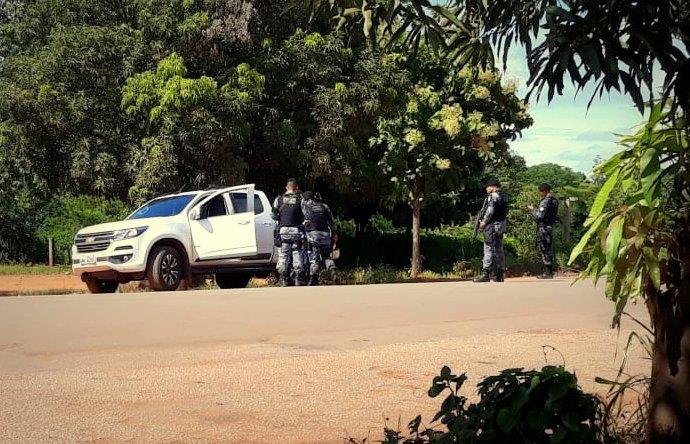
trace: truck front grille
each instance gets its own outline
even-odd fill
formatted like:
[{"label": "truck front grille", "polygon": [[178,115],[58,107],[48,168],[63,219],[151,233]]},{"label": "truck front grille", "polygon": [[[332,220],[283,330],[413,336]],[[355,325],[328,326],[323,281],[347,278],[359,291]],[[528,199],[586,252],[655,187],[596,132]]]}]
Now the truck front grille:
[{"label": "truck front grille", "polygon": [[112,230],[107,232],[83,234],[77,234],[75,242],[78,252],[83,253],[96,252],[106,250],[112,241],[113,235]]}]

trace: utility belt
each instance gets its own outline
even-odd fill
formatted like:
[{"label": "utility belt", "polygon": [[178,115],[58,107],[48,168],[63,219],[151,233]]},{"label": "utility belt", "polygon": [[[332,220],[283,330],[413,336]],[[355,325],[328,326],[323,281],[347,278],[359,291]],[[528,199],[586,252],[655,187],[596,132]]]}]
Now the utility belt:
[{"label": "utility belt", "polygon": [[303,226],[276,226],[274,233],[274,245],[277,247],[281,247],[283,243],[283,236],[288,237],[293,237],[295,238],[293,242],[298,242],[301,246],[306,247],[306,242],[304,242],[305,236],[306,238],[306,233]]}]

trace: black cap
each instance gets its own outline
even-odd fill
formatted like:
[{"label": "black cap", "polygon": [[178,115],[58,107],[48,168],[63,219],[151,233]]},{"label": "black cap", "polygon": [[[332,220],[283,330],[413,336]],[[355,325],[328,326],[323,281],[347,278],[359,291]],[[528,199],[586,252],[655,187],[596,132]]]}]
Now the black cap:
[{"label": "black cap", "polygon": [[315,194],[311,191],[307,191],[303,193],[303,196],[304,200],[308,200],[313,199],[314,195]]},{"label": "black cap", "polygon": [[298,184],[296,178],[289,178],[286,183],[289,185],[291,184],[296,185]]},{"label": "black cap", "polygon": [[500,187],[500,182],[495,178],[488,178],[485,183],[485,187],[492,186]]},{"label": "black cap", "polygon": [[543,182],[545,183],[541,183],[538,187],[539,191],[543,191],[541,192],[547,191],[545,192],[551,191],[551,185],[547,183]]}]

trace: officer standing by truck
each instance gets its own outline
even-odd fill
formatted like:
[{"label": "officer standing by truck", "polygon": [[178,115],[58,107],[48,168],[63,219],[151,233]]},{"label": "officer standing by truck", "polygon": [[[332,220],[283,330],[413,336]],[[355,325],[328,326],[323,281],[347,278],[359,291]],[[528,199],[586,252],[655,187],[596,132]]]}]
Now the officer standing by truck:
[{"label": "officer standing by truck", "polygon": [[487,195],[484,207],[485,211],[483,215],[478,215],[479,219],[478,229],[483,232],[484,238],[484,251],[482,264],[483,268],[482,274],[474,279],[474,282],[490,282],[492,269],[495,273],[495,282],[503,282],[505,270],[505,255],[503,243],[503,237],[507,228],[506,220],[508,212],[508,202],[506,194],[502,191],[498,180],[494,179],[488,179],[485,185]]},{"label": "officer standing by truck", "polygon": [[296,178],[289,178],[286,184],[286,192],[275,199],[272,208],[272,218],[278,222],[278,232],[276,238],[276,244],[279,248],[279,255],[277,265],[281,286],[298,285],[304,285],[303,278],[303,269],[304,265],[303,256],[306,242],[304,229],[303,201]]},{"label": "officer standing by truck", "polygon": [[333,242],[337,242],[337,228],[330,209],[321,199],[320,194],[307,191],[304,195],[303,211],[305,220],[304,223],[308,242],[309,260],[309,278],[308,285],[313,286],[318,285],[318,280],[319,274],[323,266],[332,273],[335,269],[335,264],[331,257],[332,248]]},{"label": "officer standing by truck", "polygon": [[542,274],[536,277],[539,279],[552,279],[554,276],[554,255],[553,232],[553,227],[557,219],[558,205],[558,201],[551,193],[551,186],[546,183],[539,184],[539,191],[542,198],[537,209],[532,205],[528,205],[528,209],[531,213],[537,223],[537,228],[536,243],[541,255],[543,263],[543,267]]}]

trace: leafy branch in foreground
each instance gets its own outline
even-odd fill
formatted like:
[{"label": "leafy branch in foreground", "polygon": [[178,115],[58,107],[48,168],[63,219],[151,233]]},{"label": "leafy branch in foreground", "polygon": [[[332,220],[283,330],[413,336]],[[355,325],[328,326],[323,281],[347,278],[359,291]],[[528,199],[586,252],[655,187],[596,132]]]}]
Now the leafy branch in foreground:
[{"label": "leafy branch in foreground", "polygon": [[628,302],[644,298],[650,315],[654,337],[648,432],[649,442],[686,442],[690,434],[690,398],[686,395],[690,384],[688,334],[690,330],[690,222],[690,148],[688,142],[688,129],[683,119],[677,119],[660,103],[651,108],[648,121],[633,135],[620,138],[623,150],[601,165],[596,171],[607,178],[596,197],[585,225],[589,228],[571,254],[570,263],[585,251],[591,252],[591,260],[579,279],[591,277],[596,283],[602,276],[606,277],[606,296],[617,304],[613,325],[619,326],[621,314]]}]

